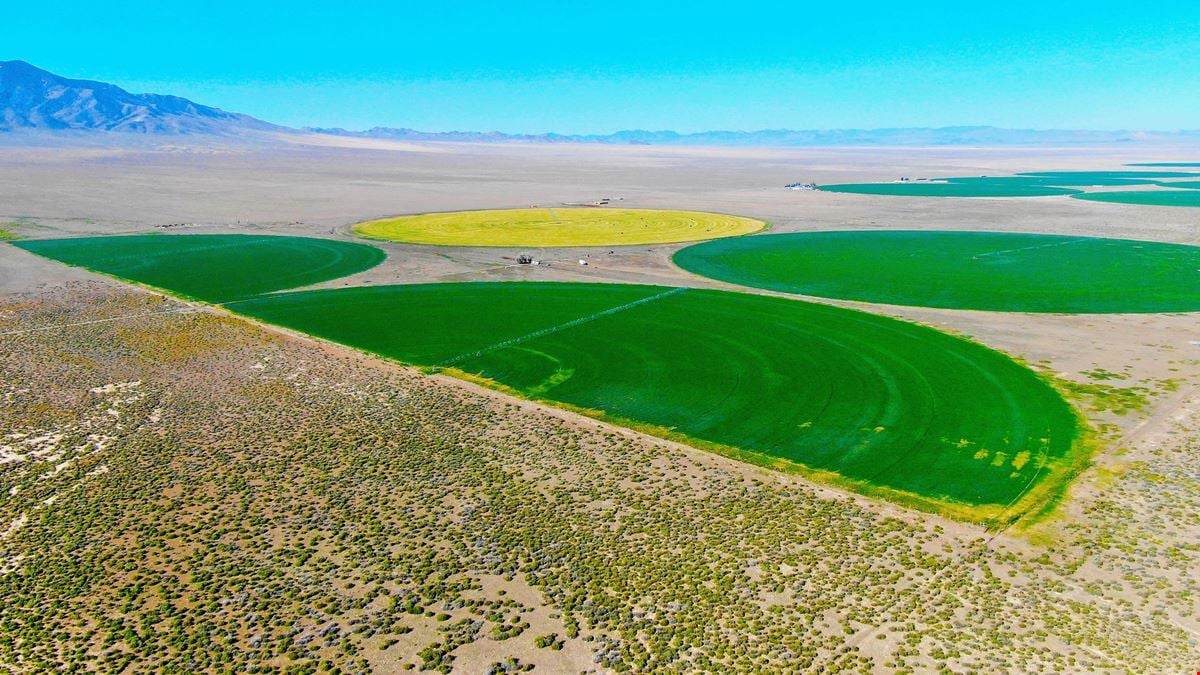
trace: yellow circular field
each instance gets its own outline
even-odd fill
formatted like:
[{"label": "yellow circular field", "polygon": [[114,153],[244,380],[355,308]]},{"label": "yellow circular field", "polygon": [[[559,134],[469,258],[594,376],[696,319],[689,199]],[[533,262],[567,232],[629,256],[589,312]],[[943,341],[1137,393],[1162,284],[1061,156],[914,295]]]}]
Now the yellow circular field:
[{"label": "yellow circular field", "polygon": [[765,222],[743,217],[688,211],[567,207],[475,211],[413,215],[369,221],[355,225],[352,230],[362,237],[407,243],[454,246],[531,247],[610,246],[687,242],[740,235],[765,229]]}]

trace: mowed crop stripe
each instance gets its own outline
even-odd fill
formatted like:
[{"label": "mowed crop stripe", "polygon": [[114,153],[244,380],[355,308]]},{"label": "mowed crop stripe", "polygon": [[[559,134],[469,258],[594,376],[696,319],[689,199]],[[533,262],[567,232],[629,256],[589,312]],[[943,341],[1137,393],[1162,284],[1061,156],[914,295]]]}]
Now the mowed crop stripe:
[{"label": "mowed crop stripe", "polygon": [[656,295],[631,302],[565,322],[557,325],[531,332],[525,335],[503,341],[475,351],[447,359],[440,365],[453,365],[472,358],[477,358],[495,350],[517,345],[530,340],[581,325],[634,307],[684,292],[687,288],[672,288]]}]

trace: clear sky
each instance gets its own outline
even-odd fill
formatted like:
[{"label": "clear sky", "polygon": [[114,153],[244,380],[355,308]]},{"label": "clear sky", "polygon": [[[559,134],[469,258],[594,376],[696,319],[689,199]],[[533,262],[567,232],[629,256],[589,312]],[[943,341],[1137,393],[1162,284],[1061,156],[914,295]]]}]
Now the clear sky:
[{"label": "clear sky", "polygon": [[22,59],[65,76],[110,81],[137,92],[172,93],[286,125],[362,128],[378,125],[435,130],[586,133],[635,128],[681,130],[789,128],[807,129],[974,125],[1028,128],[1161,129],[1200,128],[1200,1],[985,1],[734,2],[578,1],[383,3],[174,1],[148,2],[62,0],[56,3],[16,2],[5,5],[0,60]]}]

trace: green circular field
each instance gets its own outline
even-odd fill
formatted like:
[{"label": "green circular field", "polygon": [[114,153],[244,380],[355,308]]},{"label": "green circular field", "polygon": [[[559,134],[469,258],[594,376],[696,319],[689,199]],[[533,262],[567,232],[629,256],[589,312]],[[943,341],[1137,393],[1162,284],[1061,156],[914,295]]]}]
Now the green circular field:
[{"label": "green circular field", "polygon": [[1142,184],[1154,183],[1157,179],[1168,178],[1198,177],[1196,173],[1192,172],[1170,171],[1048,171],[1046,172],[1028,172],[1017,175],[1023,177],[1035,177],[1044,179],[1049,184],[1069,186],[1074,185],[1084,186],[1097,185]]},{"label": "green circular field", "polygon": [[564,207],[435,213],[389,218],[357,224],[353,228],[354,233],[367,238],[405,243],[452,246],[509,247],[565,247],[637,245],[687,242],[741,235],[765,229],[765,223],[753,219],[728,215],[689,211]]},{"label": "green circular field", "polygon": [[1195,173],[1172,171],[1049,171],[1023,173],[1012,176],[989,176],[941,178],[928,181],[913,181],[881,183],[838,184],[819,187],[822,191],[877,195],[925,197],[1031,197],[1073,195],[1081,194],[1077,187],[1155,185],[1162,178],[1195,177]]},{"label": "green circular field", "polygon": [[700,275],[740,285],[821,297],[902,305],[981,310],[1064,313],[1183,312],[1200,311],[1200,247],[1130,240],[1010,233],[937,231],[843,231],[769,235],[703,243],[676,252],[674,262],[684,269]]},{"label": "green circular field", "polygon": [[780,468],[796,467],[813,476],[906,503],[938,505],[959,516],[987,520],[1030,508],[1062,487],[1076,461],[1077,422],[1071,409],[1041,377],[997,351],[929,328],[861,312],[800,301],[729,292],[630,285],[542,283],[467,283],[352,288],[267,295],[236,305],[237,312],[417,365],[453,368],[530,397],[544,399],[669,437],[676,435],[719,452]]},{"label": "green circular field", "polygon": [[1200,207],[1200,190],[1195,189],[1194,185],[1181,185],[1186,189],[1176,190],[1147,190],[1112,192],[1095,192],[1072,195],[1077,199],[1118,204],[1152,206],[1191,207]]},{"label": "green circular field", "polygon": [[890,196],[978,198],[983,197],[1036,197],[1070,195],[1080,191],[1074,189],[1044,185],[1040,180],[1013,178],[978,179],[956,178],[936,181],[846,184],[824,185],[818,189],[827,192]]},{"label": "green circular field", "polygon": [[18,241],[14,245],[45,257],[171,291],[186,296],[211,302],[227,302],[267,292],[298,287],[342,277],[373,267],[384,260],[386,253],[376,247],[356,243],[303,237],[250,235],[137,235]]},{"label": "green circular field", "polygon": [[1138,167],[1161,167],[1168,168],[1172,167],[1183,168],[1200,168],[1200,162],[1148,162],[1146,163],[1134,163],[1128,164],[1125,166]]}]

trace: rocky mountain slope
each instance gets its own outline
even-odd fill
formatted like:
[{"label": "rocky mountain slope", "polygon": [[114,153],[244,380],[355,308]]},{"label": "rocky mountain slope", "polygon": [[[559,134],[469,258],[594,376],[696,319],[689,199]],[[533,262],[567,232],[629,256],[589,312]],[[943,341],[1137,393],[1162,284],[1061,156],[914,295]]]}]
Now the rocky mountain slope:
[{"label": "rocky mountain slope", "polygon": [[264,131],[283,131],[287,129],[248,116],[198,104],[181,97],[151,94],[134,94],[114,85],[100,82],[64,78],[22,61],[2,61],[0,65],[0,131],[32,130],[67,130],[181,134],[236,134],[247,130]]}]

